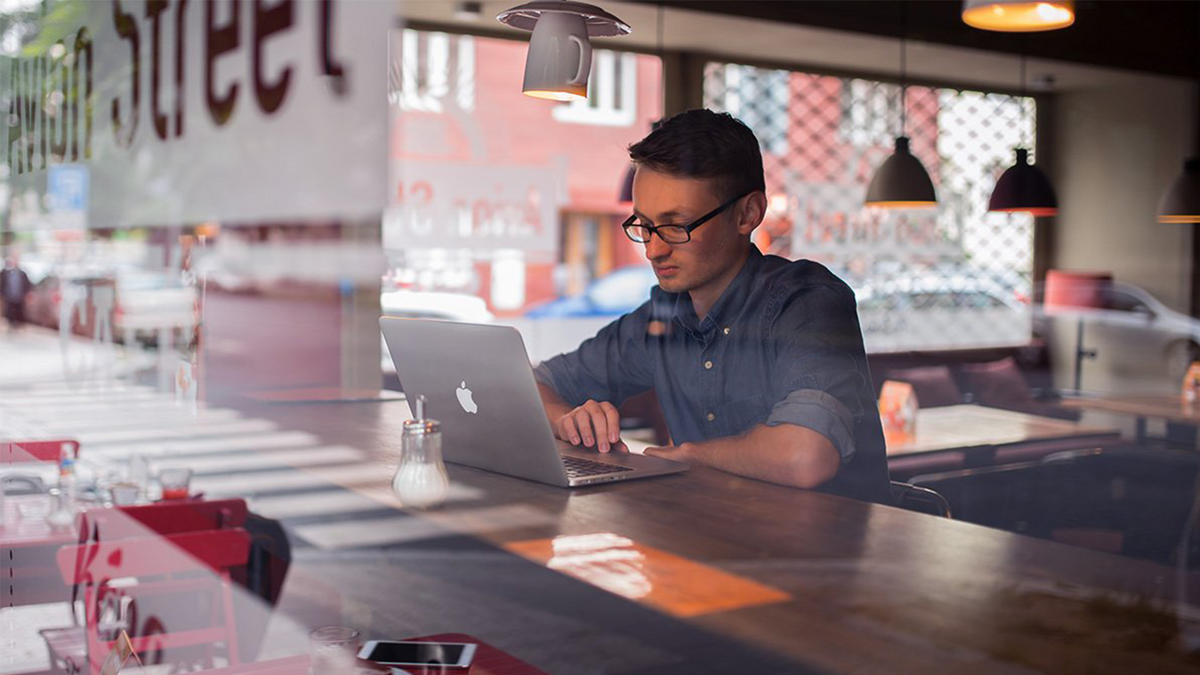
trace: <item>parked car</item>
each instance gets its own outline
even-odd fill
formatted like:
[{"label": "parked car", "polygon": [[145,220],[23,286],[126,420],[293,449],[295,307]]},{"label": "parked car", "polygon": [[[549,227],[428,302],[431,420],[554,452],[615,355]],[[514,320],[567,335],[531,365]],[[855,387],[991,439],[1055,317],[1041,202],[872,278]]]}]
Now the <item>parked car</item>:
[{"label": "parked car", "polygon": [[638,264],[619,268],[595,280],[580,294],[561,298],[533,307],[525,313],[529,318],[601,317],[613,318],[633,310],[649,299],[651,289],[658,283],[651,266]]},{"label": "parked car", "polygon": [[623,267],[595,280],[580,294],[561,298],[533,307],[522,317],[503,320],[506,324],[516,327],[521,333],[531,360],[536,363],[561,353],[571,351],[618,317],[635,309],[649,299],[651,289],[658,283],[652,269],[647,265],[632,265]]},{"label": "parked car", "polygon": [[868,352],[992,347],[1028,343],[1032,333],[1029,307],[1023,304],[1011,293],[989,281],[962,276],[925,275],[867,282],[855,289],[861,327]]},{"label": "parked car", "polygon": [[1200,359],[1200,321],[1168,307],[1141,287],[1115,281],[1104,295],[1104,307],[1095,309],[1077,309],[1045,308],[1043,301],[1044,288],[1036,288],[1034,296],[1034,327],[1039,334],[1051,340],[1075,342],[1078,327],[1082,321],[1086,346],[1098,348],[1101,357],[1117,371],[1141,375],[1165,375],[1176,381],[1181,380],[1190,363]]},{"label": "parked car", "polygon": [[382,292],[381,297],[381,311],[384,316],[407,318],[419,318],[476,323],[490,323],[494,318],[493,314],[488,310],[486,302],[481,298],[467,294],[401,289]]},{"label": "parked car", "polygon": [[[406,289],[384,291],[381,295],[381,314],[388,317],[430,319],[474,323],[491,323],[495,316],[488,310],[486,302],[481,298],[465,294],[430,291],[417,291]],[[385,373],[394,373],[395,369],[388,348],[381,335],[382,353],[381,365]]]},{"label": "parked car", "polygon": [[160,331],[191,331],[199,319],[196,315],[198,292],[196,286],[184,284],[179,278],[162,272],[134,269],[118,270],[115,279],[116,304],[113,313],[113,331],[118,340],[130,343],[136,340],[148,344],[156,344]]},{"label": "parked car", "polygon": [[[64,321],[70,321],[70,332],[90,338],[94,336],[99,307],[111,307],[109,317],[114,342],[157,344],[159,330],[186,331],[195,326],[197,289],[172,278],[164,272],[127,268],[100,273],[90,270],[63,270],[56,274],[48,274],[35,285],[29,307],[30,321],[51,328],[60,328]],[[111,294],[111,301],[104,300],[107,294]]]}]

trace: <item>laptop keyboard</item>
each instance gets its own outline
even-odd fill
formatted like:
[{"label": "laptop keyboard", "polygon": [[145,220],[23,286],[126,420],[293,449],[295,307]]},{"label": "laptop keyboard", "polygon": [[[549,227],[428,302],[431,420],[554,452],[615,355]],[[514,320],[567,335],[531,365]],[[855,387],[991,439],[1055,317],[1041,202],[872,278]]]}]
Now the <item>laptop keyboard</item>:
[{"label": "laptop keyboard", "polygon": [[568,478],[579,478],[596,475],[621,472],[631,470],[631,468],[623,466],[594,461],[573,457],[562,457]]}]

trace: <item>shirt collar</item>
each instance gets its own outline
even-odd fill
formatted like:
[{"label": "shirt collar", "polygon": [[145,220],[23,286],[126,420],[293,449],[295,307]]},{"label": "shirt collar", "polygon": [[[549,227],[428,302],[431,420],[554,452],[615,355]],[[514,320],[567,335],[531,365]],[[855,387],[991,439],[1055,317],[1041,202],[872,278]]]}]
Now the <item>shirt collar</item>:
[{"label": "shirt collar", "polygon": [[673,320],[697,339],[703,339],[715,330],[740,307],[745,305],[754,289],[753,278],[764,257],[757,247],[751,243],[747,258],[738,273],[707,313],[702,322],[698,319],[689,293],[685,292],[676,294],[673,312]]}]

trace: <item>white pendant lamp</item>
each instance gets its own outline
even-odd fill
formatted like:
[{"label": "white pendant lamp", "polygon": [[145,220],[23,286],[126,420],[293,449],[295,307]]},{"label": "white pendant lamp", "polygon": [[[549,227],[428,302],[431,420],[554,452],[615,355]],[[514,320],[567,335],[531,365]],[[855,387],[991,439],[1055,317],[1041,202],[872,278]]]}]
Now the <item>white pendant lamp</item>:
[{"label": "white pendant lamp", "polygon": [[[901,117],[900,134],[896,139],[894,152],[877,170],[868,188],[865,201],[866,206],[895,209],[911,209],[932,208],[937,206],[935,189],[927,171],[920,161],[910,150],[910,139],[905,135],[906,119],[906,25],[902,25],[901,33],[901,95],[900,105]],[[902,24],[906,23],[907,7],[902,7]]]},{"label": "white pendant lamp", "polygon": [[964,22],[973,27],[985,30],[1003,32],[1035,32],[1061,29],[1071,26],[1075,20],[1074,2],[1067,0],[1031,1],[1027,0],[964,0],[961,16]]},{"label": "white pendant lamp", "polygon": [[629,25],[611,14],[593,5],[567,0],[539,0],[511,8],[497,15],[497,20],[515,28],[532,32],[524,73],[523,94],[532,97],[560,101],[586,99],[592,52],[589,37],[626,35],[632,31]]}]

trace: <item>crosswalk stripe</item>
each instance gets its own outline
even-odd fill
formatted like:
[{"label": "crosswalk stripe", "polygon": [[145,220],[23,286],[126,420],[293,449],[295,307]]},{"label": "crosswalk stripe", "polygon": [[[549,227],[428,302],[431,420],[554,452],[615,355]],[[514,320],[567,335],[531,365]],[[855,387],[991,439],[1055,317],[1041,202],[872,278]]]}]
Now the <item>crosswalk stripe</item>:
[{"label": "crosswalk stripe", "polygon": [[318,439],[310,433],[293,431],[283,431],[260,434],[226,437],[163,441],[155,439],[133,442],[116,442],[94,443],[86,446],[89,455],[102,455],[109,460],[124,460],[136,454],[152,457],[221,455],[248,451],[269,450],[284,448],[302,448],[316,445]]},{"label": "crosswalk stripe", "polygon": [[128,443],[138,441],[169,441],[173,439],[186,439],[201,436],[227,436],[239,434],[267,432],[273,431],[278,427],[271,421],[260,419],[249,419],[222,424],[184,424],[176,426],[153,428],[129,428],[98,431],[84,431],[76,433],[76,437],[82,444],[89,445],[104,443]]},{"label": "crosswalk stripe", "polygon": [[315,469],[301,470],[290,468],[277,471],[260,471],[244,474],[198,476],[192,480],[196,490],[210,494],[238,496],[275,492],[326,489],[342,485],[364,484],[388,479],[387,471],[374,463],[340,466],[328,466],[320,467],[319,475]]},{"label": "crosswalk stripe", "polygon": [[189,457],[173,461],[170,455],[150,458],[151,467],[155,470],[165,466],[182,466],[190,468],[197,474],[230,472],[260,469],[314,466],[324,464],[360,462],[368,458],[363,451],[347,446],[316,446],[312,447],[296,447],[266,451],[251,451],[243,454],[202,457]]}]

